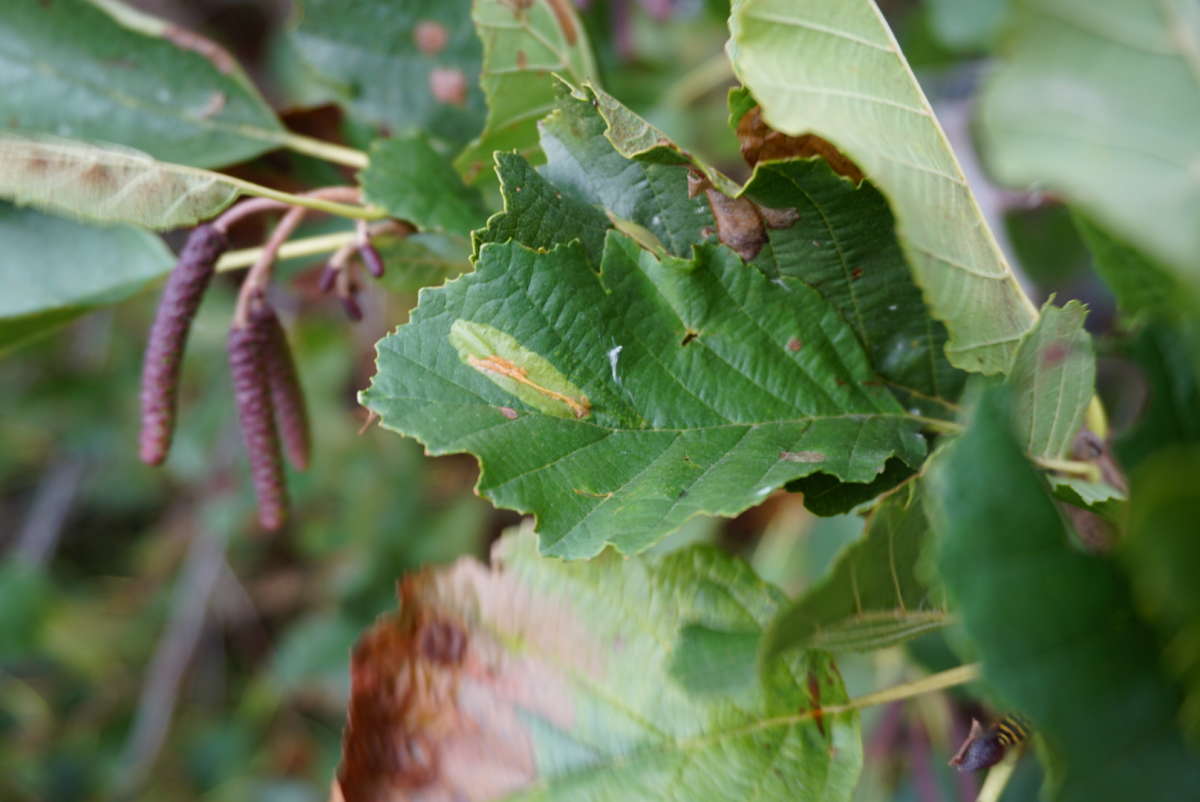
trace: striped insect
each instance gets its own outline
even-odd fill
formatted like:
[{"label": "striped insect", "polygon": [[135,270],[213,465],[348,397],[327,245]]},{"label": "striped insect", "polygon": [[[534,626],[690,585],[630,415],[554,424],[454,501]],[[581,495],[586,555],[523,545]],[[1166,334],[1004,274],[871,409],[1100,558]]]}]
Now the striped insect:
[{"label": "striped insect", "polygon": [[1002,759],[1011,747],[1024,741],[1029,737],[1029,726],[1027,721],[1018,715],[1010,714],[993,723],[990,727],[985,728],[977,721],[973,720],[970,732],[956,754],[948,763],[962,771],[976,771],[993,766]]}]

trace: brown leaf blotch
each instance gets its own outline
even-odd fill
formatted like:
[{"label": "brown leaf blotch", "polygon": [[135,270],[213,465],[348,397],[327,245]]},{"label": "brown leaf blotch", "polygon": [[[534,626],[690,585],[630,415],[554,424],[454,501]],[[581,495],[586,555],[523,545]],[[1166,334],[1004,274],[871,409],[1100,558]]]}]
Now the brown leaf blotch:
[{"label": "brown leaf blotch", "polygon": [[567,4],[567,0],[548,0],[548,3],[556,19],[558,26],[562,31],[568,45],[572,46],[576,44],[578,37],[578,33],[576,29],[572,13]]},{"label": "brown leaf blotch", "polygon": [[759,252],[767,240],[766,228],[756,206],[749,199],[742,197],[734,199],[713,188],[705,190],[717,227],[718,238],[746,261],[751,261]]},{"label": "brown leaf blotch", "polygon": [[468,88],[467,80],[464,73],[456,68],[445,68],[435,67],[430,71],[429,84],[431,93],[438,102],[462,107],[466,104]]},{"label": "brown leaf blotch", "polygon": [[737,133],[743,158],[752,167],[761,161],[780,160],[818,156],[824,158],[835,172],[857,183],[864,178],[862,171],[830,142],[814,134],[791,136],[775,131],[762,118],[761,107],[755,106],[742,117],[738,124]]},{"label": "brown leaf blotch", "polygon": [[433,620],[423,623],[419,633],[419,651],[421,656],[436,663],[447,666],[454,666],[461,663],[466,649],[466,634],[461,628],[445,620]]},{"label": "brown leaf blotch", "polygon": [[414,43],[421,52],[427,55],[434,55],[443,51],[448,42],[448,32],[442,24],[431,20],[425,20],[420,22],[414,27],[413,34]]}]

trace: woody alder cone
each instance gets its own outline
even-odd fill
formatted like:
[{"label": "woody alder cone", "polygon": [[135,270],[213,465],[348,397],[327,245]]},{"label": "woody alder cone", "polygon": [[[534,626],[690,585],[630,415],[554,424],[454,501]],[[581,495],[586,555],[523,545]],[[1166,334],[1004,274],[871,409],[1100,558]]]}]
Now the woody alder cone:
[{"label": "woody alder cone", "polygon": [[139,455],[142,461],[151,465],[161,464],[166,458],[172,438],[177,400],[177,390],[184,349],[192,320],[214,272],[216,262],[228,246],[225,233],[211,225],[203,223],[192,231],[164,288],[150,333],[144,358],[141,388],[141,429],[139,443]]}]

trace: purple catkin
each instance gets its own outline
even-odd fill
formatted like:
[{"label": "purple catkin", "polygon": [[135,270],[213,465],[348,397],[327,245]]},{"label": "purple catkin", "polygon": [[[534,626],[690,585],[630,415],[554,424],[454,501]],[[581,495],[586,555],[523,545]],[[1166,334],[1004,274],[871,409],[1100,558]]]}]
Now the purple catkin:
[{"label": "purple catkin", "polygon": [[302,471],[308,467],[311,447],[310,426],[305,401],[294,361],[283,329],[277,317],[269,307],[264,307],[264,325],[267,337],[264,359],[277,426],[284,450],[293,466]]},{"label": "purple catkin", "polygon": [[164,288],[150,332],[144,357],[141,387],[141,428],[139,440],[139,456],[142,461],[151,465],[161,464],[166,458],[172,438],[177,402],[177,391],[183,355],[191,323],[214,272],[216,262],[228,245],[225,233],[209,224],[202,224],[192,231]]},{"label": "purple catkin", "polygon": [[358,303],[356,290],[352,289],[348,294],[340,297],[341,302],[345,313],[349,319],[356,322],[361,321],[363,317],[363,313],[360,304]]},{"label": "purple catkin", "polygon": [[326,294],[333,289],[339,273],[339,269],[331,265],[326,265],[323,269],[318,282],[318,289],[320,293]]},{"label": "purple catkin", "polygon": [[384,274],[384,262],[378,250],[369,242],[365,242],[358,246],[358,252],[361,259],[366,268],[371,275],[376,278],[381,278]]},{"label": "purple catkin", "polygon": [[272,531],[281,527],[286,517],[287,501],[279,439],[277,433],[265,358],[270,338],[265,306],[251,313],[250,320],[245,327],[231,329],[227,346],[238,417],[250,463],[252,483],[257,497],[259,522],[264,529]]}]

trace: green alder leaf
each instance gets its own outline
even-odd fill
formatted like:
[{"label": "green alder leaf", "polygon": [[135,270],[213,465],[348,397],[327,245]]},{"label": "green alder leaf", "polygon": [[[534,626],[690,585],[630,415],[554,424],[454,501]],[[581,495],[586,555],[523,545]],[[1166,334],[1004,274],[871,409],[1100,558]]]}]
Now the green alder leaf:
[{"label": "green alder leaf", "polygon": [[980,109],[980,134],[990,167],[1000,180],[1011,185],[1039,185],[1067,198],[1117,237],[1176,270],[1195,290],[1200,284],[1200,189],[1197,174],[1200,145],[1200,11],[1193,0],[1130,2],[1123,0],[1025,0],[1018,4],[1001,63],[984,89]]},{"label": "green alder leaf", "polygon": [[1076,435],[1082,425],[1087,407],[1095,391],[1095,359],[1091,338],[1082,325],[1088,310],[1080,302],[1070,301],[1064,307],[1044,306],[1037,325],[1022,342],[1006,384],[1013,389],[1013,409],[1019,438],[1030,456],[1059,459],[1067,456]]},{"label": "green alder leaf", "polygon": [[153,229],[167,229],[190,225],[209,218],[228,206],[239,194],[237,183],[222,174],[160,161],[135,150],[53,138],[26,139],[0,134],[0,198],[93,221],[132,223]]},{"label": "green alder leaf", "polygon": [[576,239],[582,243],[585,253],[595,268],[599,267],[606,232],[611,226],[608,217],[599,209],[566,195],[545,179],[518,153],[495,153],[496,167],[505,208],[489,219],[486,228],[473,233],[474,256],[478,256],[479,249],[486,243],[513,240],[533,249],[548,250]]},{"label": "green alder leaf", "polygon": [[483,63],[480,81],[488,103],[487,121],[482,132],[457,158],[455,164],[470,182],[488,174],[494,151],[515,150],[527,156],[536,155],[538,121],[555,108],[558,91],[552,75],[560,74],[579,84],[595,76],[596,70],[586,33],[571,3],[564,0],[523,0],[519,3],[500,0],[473,0],[471,15],[483,44]]},{"label": "green alder leaf", "polygon": [[949,47],[957,49],[983,49],[993,41],[1003,26],[1013,0],[929,0],[927,13],[931,30],[940,42]]},{"label": "green alder leaf", "polygon": [[[734,651],[720,656],[724,661],[753,660],[754,640],[720,637],[720,633],[757,634],[783,601],[781,592],[759,579],[749,566],[710,547],[691,547],[665,556],[624,558],[610,550],[592,561],[571,563],[537,556],[536,537],[527,528],[498,541],[490,569],[469,558],[404,578],[400,587],[400,610],[376,624],[357,646],[346,755],[405,749],[415,738],[434,768],[422,779],[424,797],[515,801],[694,802],[753,799],[759,802],[832,802],[851,799],[863,758],[856,713],[810,717],[804,711],[845,703],[847,696],[830,656],[814,651],[785,656],[762,675],[723,693],[695,693],[671,671],[688,632],[707,631]],[[345,798],[383,798],[398,774],[368,761],[344,760],[338,778]],[[397,701],[396,686],[413,689]]]},{"label": "green alder leaf", "polygon": [[573,201],[605,209],[612,217],[631,222],[646,229],[673,255],[687,257],[694,245],[711,239],[715,221],[705,196],[688,197],[688,167],[682,161],[662,158],[664,148],[647,160],[633,160],[619,152],[608,137],[609,125],[593,103],[572,94],[567,86],[557,84],[557,109],[539,123],[540,141],[547,162],[541,170],[541,175]]},{"label": "green alder leaf", "polygon": [[827,474],[817,473],[789,482],[786,486],[788,491],[802,494],[805,507],[814,514],[827,517],[844,514],[894,488],[912,476],[916,472],[901,460],[893,458],[888,460],[883,471],[870,482],[862,483],[842,482]]},{"label": "green alder leaf", "polygon": [[1132,338],[1121,346],[1120,355],[1135,362],[1137,371],[1132,380],[1144,384],[1144,399],[1138,404],[1137,417],[1129,429],[1118,434],[1115,439],[1115,449],[1122,465],[1134,471],[1141,462],[1162,448],[1200,442],[1200,350],[1193,344],[1200,343],[1200,329],[1195,321],[1182,320],[1173,326],[1164,320],[1153,319]]},{"label": "green alder leaf", "polygon": [[1176,718],[1182,696],[1161,668],[1159,645],[1148,625],[1136,615],[1129,581],[1113,558],[1081,552],[1070,542],[1062,518],[1010,426],[1011,417],[1000,391],[985,393],[968,430],[932,463],[927,484],[931,519],[938,536],[938,571],[982,666],[985,681],[1005,705],[1027,716],[1062,766],[1053,798],[1063,802],[1176,798],[1185,789],[1200,788],[1200,757],[1185,746]]},{"label": "green alder leaf", "polygon": [[799,6],[791,0],[735,0],[730,19],[731,38],[728,47],[735,73],[761,104],[765,120],[776,130],[791,135],[814,133],[832,142],[866,172],[891,202],[897,236],[934,317],[944,322],[951,336],[945,351],[958,368],[988,373],[1007,372],[1020,339],[1036,322],[1036,311],[1022,291],[983,219],[946,137],[873,0],[819,0]]},{"label": "green alder leaf", "polygon": [[857,185],[834,172],[823,158],[759,163],[744,195],[764,207],[794,210],[795,222],[785,228],[767,228],[769,244],[755,263],[768,274],[801,278],[837,306],[860,337],[876,369],[903,402],[929,416],[948,417],[962,390],[966,374],[952,366],[945,356],[946,328],[930,315],[904,259],[894,229],[894,221],[885,199],[869,181]]},{"label": "green alder leaf", "polygon": [[486,216],[479,192],[465,185],[458,174],[444,157],[434,149],[424,135],[418,134],[374,141],[369,152],[369,165],[360,175],[365,200],[386,209],[390,216],[411,222],[423,230],[446,231],[466,236],[473,229],[482,225]]},{"label": "green alder leaf", "polygon": [[428,233],[418,233],[407,236],[383,235],[373,238],[373,242],[379,251],[387,268],[385,274],[377,281],[393,292],[414,292],[427,286],[440,284],[471,269],[470,253],[465,240],[455,235]]},{"label": "green alder leaf", "polygon": [[118,302],[138,291],[149,281],[166,273],[175,260],[159,238],[147,232],[127,226],[101,227],[52,216],[0,203],[0,272],[0,352],[77,317],[98,306]]},{"label": "green alder leaf", "polygon": [[483,246],[474,273],[423,294],[410,322],[379,343],[378,372],[361,401],[380,415],[385,426],[420,439],[433,455],[466,451],[478,455],[483,470],[477,490],[499,505],[537,514],[545,553],[574,558],[591,557],[610,542],[628,554],[646,548],[696,514],[734,515],[790,480],[819,470],[849,481],[870,481],[893,455],[914,466],[923,458],[926,444],[895,399],[878,383],[852,330],[814,290],[792,279],[767,280],[726,249],[702,245],[693,261],[656,258],[617,232],[609,232],[600,273],[595,272],[577,242],[542,254],[513,242]]},{"label": "green alder leaf", "polygon": [[210,167],[242,161],[281,145],[287,135],[272,111],[231,56],[214,43],[184,29],[108,0],[55,0],[51,2],[9,2],[0,19],[0,125],[27,134],[45,134],[119,143],[142,150],[157,158],[195,166]]},{"label": "green alder leaf", "polygon": [[1049,476],[1051,490],[1055,498],[1081,508],[1088,509],[1114,521],[1124,508],[1124,504],[1128,499],[1127,493],[1103,481],[1090,481],[1079,477],[1057,476]]},{"label": "green alder leaf", "polygon": [[1196,491],[1200,473],[1200,448],[1167,449],[1155,455],[1134,476],[1127,537],[1120,544],[1121,554],[1132,575],[1135,593],[1144,611],[1158,630],[1165,644],[1164,662],[1184,686],[1185,697],[1180,717],[1194,745],[1200,742],[1200,585],[1196,581],[1196,571],[1200,563],[1200,538],[1196,535],[1200,518],[1200,494]]},{"label": "green alder leaf", "polygon": [[1188,299],[1180,296],[1187,291],[1167,270],[1130,245],[1115,238],[1083,213],[1075,209],[1071,215],[1075,225],[1093,258],[1093,266],[1115,297],[1123,317],[1136,319],[1154,315],[1168,315],[1174,311],[1188,311]]},{"label": "green alder leaf", "polygon": [[400,133],[419,129],[459,147],[476,134],[484,123],[485,103],[478,82],[482,53],[479,40],[469,20],[469,0],[406,0],[400,4],[391,0],[298,0],[296,27],[288,33],[290,50],[315,73],[317,82],[355,118]]},{"label": "green alder leaf", "polygon": [[916,574],[918,559],[929,536],[929,526],[921,500],[914,494],[915,484],[909,484],[886,497],[871,513],[861,538],[842,551],[825,579],[783,608],[767,629],[760,650],[765,662],[785,651],[798,648],[818,648],[833,651],[866,651],[893,645],[950,623],[950,617],[942,600]]}]

